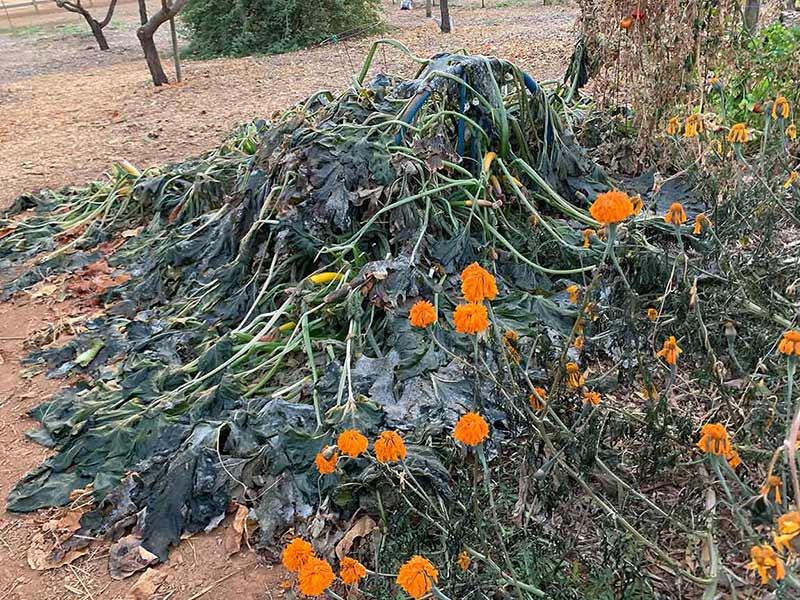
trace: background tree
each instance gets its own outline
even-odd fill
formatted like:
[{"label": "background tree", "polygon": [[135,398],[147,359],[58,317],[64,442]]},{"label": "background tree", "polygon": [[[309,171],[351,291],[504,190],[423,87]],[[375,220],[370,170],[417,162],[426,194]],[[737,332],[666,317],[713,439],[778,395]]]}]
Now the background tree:
[{"label": "background tree", "polygon": [[761,3],[760,0],[747,0],[744,9],[744,24],[747,30],[752,33],[757,29]]},{"label": "background tree", "polygon": [[440,0],[441,21],[440,28],[442,33],[451,33],[451,23],[450,19],[449,10],[448,0]]},{"label": "background tree", "polygon": [[429,18],[432,16],[432,0],[426,0],[426,17]]},{"label": "background tree", "polygon": [[[162,0],[162,8],[148,18],[144,24],[138,28],[137,33],[151,76],[154,86],[160,86],[169,82],[162,65],[154,39],[155,34],[159,27],[176,16],[186,4],[188,0]],[[142,6],[146,0],[139,0],[140,15],[146,16],[146,8]]]},{"label": "background tree", "polygon": [[105,36],[103,30],[111,21],[117,2],[117,0],[111,0],[107,10],[105,18],[101,21],[96,20],[82,5],[82,0],[54,0],[58,7],[73,13],[81,15],[85,19],[91,30],[98,44],[100,50],[108,50],[109,46]]}]

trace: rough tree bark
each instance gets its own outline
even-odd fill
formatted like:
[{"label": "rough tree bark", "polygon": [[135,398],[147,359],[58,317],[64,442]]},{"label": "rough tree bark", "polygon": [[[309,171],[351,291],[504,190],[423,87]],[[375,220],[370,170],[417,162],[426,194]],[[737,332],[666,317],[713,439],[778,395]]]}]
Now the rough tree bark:
[{"label": "rough tree bark", "polygon": [[111,21],[117,2],[117,0],[111,0],[105,18],[101,21],[96,20],[82,5],[82,0],[54,0],[57,6],[68,11],[82,16],[89,26],[98,44],[100,50],[109,50],[109,46],[103,30]]},{"label": "rough tree bark", "polygon": [[432,16],[432,0],[426,0],[426,17],[429,18]]},{"label": "rough tree bark", "polygon": [[440,3],[441,21],[440,28],[442,33],[451,33],[451,24],[449,12],[448,0],[440,0],[439,5]]},{"label": "rough tree bark", "polygon": [[[154,40],[154,36],[159,27],[164,23],[177,15],[187,2],[187,0],[173,0],[169,2],[164,2],[161,9],[152,15],[137,31],[137,36],[140,42],[151,76],[154,86],[161,86],[169,81],[163,68]],[[143,0],[139,0],[141,6]]]}]

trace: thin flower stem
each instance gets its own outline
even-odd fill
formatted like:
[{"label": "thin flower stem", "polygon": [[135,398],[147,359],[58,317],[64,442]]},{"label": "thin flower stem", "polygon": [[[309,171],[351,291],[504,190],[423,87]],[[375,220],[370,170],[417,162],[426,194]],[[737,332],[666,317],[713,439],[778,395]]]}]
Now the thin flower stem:
[{"label": "thin flower stem", "polygon": [[[785,443],[786,447],[793,487],[795,505],[800,508],[800,482],[798,479],[798,473],[796,461],[796,445],[800,428],[800,403],[798,403],[791,426],[789,436]],[[787,404],[791,405],[793,382],[795,370],[795,361],[793,356],[789,356],[787,360]]]},{"label": "thin flower stem", "polygon": [[722,473],[720,466],[721,461],[726,461],[724,457],[714,455],[710,455],[711,463],[730,506],[731,512],[735,517],[740,528],[753,537],[755,534],[751,527],[744,521],[726,480]]},{"label": "thin flower stem", "polygon": [[607,244],[607,254],[610,256],[612,263],[620,275],[627,290],[632,293],[634,293],[617,259],[614,247],[616,241],[616,237],[618,224],[612,222],[609,226],[609,230]]},{"label": "thin flower stem", "polygon": [[325,595],[335,600],[344,600],[343,598],[331,590],[330,589],[326,589],[325,591]]}]

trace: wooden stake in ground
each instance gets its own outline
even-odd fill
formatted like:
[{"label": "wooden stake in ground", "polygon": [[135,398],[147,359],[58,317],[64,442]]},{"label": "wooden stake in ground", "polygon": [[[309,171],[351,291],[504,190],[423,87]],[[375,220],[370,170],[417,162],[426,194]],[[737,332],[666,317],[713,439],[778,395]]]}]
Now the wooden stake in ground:
[{"label": "wooden stake in ground", "polygon": [[[139,38],[154,85],[159,86],[169,82],[162,65],[154,40],[154,36],[159,27],[167,21],[173,19],[183,8],[188,0],[162,0],[162,8],[148,19],[146,23],[137,29],[137,37]],[[140,9],[145,0],[139,0]],[[177,40],[175,36],[173,45],[177,46]],[[178,54],[176,50],[175,56],[178,61]]]},{"label": "wooden stake in ground", "polygon": [[66,10],[66,11],[81,15],[85,19],[91,30],[98,44],[100,50],[110,50],[105,36],[103,30],[111,21],[117,2],[117,0],[111,0],[105,18],[101,21],[97,21],[82,5],[82,0],[54,0],[57,6]]}]

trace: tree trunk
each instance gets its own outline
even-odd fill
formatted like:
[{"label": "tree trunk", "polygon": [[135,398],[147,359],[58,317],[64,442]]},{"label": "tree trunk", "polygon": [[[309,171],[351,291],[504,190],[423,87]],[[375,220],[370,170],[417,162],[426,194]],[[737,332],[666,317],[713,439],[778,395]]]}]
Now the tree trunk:
[{"label": "tree trunk", "polygon": [[92,18],[88,14],[84,16],[98,44],[100,50],[104,51],[109,50],[109,46],[101,25],[99,22]]},{"label": "tree trunk", "polygon": [[432,16],[432,0],[426,0],[426,17],[429,18]]},{"label": "tree trunk", "polygon": [[440,4],[441,20],[440,28],[442,33],[451,33],[451,25],[449,11],[448,0],[440,0]]},{"label": "tree trunk", "polygon": [[140,27],[137,31],[137,37],[139,38],[154,86],[161,86],[169,81],[163,69],[159,55],[153,38],[153,34],[146,31],[144,27]]},{"label": "tree trunk", "polygon": [[761,4],[760,0],[747,0],[744,9],[744,26],[748,32],[753,33],[757,29],[760,9]]}]

